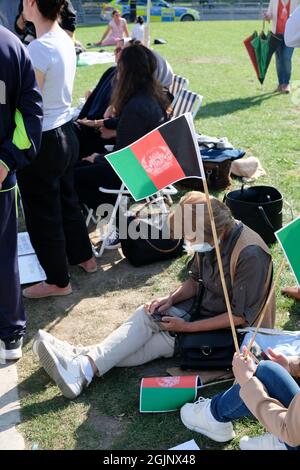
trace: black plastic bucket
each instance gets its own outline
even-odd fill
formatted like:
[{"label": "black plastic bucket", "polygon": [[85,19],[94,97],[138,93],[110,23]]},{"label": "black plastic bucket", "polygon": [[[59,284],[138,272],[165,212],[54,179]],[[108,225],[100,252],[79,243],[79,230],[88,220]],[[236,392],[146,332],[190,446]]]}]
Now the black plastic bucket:
[{"label": "black plastic bucket", "polygon": [[246,225],[258,233],[268,245],[276,242],[276,238],[274,232],[278,230],[282,227],[282,218],[283,198],[279,191],[273,187],[267,186],[253,186],[245,189],[243,186],[240,190],[235,190],[228,193],[224,198],[226,205],[230,208],[233,215],[237,220],[241,220]]}]

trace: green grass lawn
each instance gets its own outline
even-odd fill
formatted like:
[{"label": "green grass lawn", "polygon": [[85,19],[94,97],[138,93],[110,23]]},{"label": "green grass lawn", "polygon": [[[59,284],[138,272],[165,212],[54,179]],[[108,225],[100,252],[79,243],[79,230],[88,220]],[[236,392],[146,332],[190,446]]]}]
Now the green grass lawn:
[{"label": "green grass lawn", "polygon": [[[32,338],[38,328],[45,328],[64,339],[83,344],[93,343],[104,337],[126,318],[134,308],[150,297],[167,293],[178,284],[183,266],[183,260],[137,269],[130,268],[118,255],[110,253],[100,260],[100,271],[89,278],[74,268],[72,272],[73,295],[67,298],[26,302],[29,320],[27,342],[24,349],[24,358],[18,363],[23,421],[20,429],[26,438],[29,449],[35,442],[42,449],[167,449],[193,437],[202,449],[238,449],[238,438],[246,433],[255,434],[263,430],[256,422],[246,419],[234,425],[238,437],[228,444],[218,444],[184,428],[180,421],[179,413],[140,414],[138,410],[139,383],[143,376],[164,375],[169,361],[157,361],[146,366],[132,369],[116,369],[108,373],[104,379],[96,380],[78,400],[71,402],[64,398],[38,365],[31,352]],[[261,23],[250,22],[203,22],[153,25],[151,38],[165,38],[167,45],[156,46],[157,50],[168,59],[177,74],[186,76],[190,82],[190,89],[204,95],[204,103],[195,121],[197,131],[214,136],[226,136],[236,146],[259,158],[268,174],[258,183],[276,186],[298,214],[300,209],[300,188],[299,105],[293,104],[293,95],[272,95],[276,82],[275,68],[273,60],[263,88],[258,82],[242,42]],[[300,329],[299,306],[281,296],[278,288],[277,326],[287,329]],[[75,106],[86,90],[94,86],[107,66],[95,66],[78,69],[74,94]],[[102,27],[79,28],[77,36],[84,44],[101,38]],[[300,53],[296,50],[293,62],[293,81],[300,80]],[[280,280],[280,286],[294,282],[287,267]],[[277,245],[273,250],[276,268],[283,257]],[[207,397],[214,393],[215,389],[207,391]],[[289,215],[285,210],[284,219],[288,221]]]}]

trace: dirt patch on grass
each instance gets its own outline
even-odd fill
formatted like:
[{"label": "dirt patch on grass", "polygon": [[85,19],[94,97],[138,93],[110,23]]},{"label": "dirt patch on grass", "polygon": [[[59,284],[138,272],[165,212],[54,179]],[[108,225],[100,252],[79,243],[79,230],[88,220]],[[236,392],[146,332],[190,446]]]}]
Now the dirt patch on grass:
[{"label": "dirt patch on grass", "polygon": [[98,449],[104,450],[111,449],[113,444],[116,439],[122,435],[126,426],[126,422],[122,420],[122,417],[113,417],[104,415],[100,413],[91,408],[86,424],[93,429],[96,433],[99,433],[99,442]]},{"label": "dirt patch on grass", "polygon": [[187,58],[181,59],[181,62],[187,63],[198,64],[230,64],[231,62],[231,60],[223,57],[189,57]]}]

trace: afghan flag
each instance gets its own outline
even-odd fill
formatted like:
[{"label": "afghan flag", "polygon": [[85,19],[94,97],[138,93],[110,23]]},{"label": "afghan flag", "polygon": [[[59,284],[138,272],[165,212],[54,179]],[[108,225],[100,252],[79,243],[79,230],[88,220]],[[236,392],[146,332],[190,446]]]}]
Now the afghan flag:
[{"label": "afghan flag", "polygon": [[171,184],[183,179],[193,177],[204,179],[205,175],[200,153],[195,134],[192,116],[188,113],[178,117],[160,126],[130,145],[121,150],[112,153],[106,156],[107,159],[136,201],[146,198],[154,194]]},{"label": "afghan flag", "polygon": [[293,272],[297,281],[298,285],[300,285],[300,252],[299,248],[300,236],[300,217],[291,222],[281,229],[275,232],[276,237],[278,240],[283,250]]},{"label": "afghan flag", "polygon": [[156,377],[142,379],[140,390],[140,412],[160,412],[175,411],[188,402],[195,401],[197,394],[197,388],[202,385],[199,376],[193,376]]}]

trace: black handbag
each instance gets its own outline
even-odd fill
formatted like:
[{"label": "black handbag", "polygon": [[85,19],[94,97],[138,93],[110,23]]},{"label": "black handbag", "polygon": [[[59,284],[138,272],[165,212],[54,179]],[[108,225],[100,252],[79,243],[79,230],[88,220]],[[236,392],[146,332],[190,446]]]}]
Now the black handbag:
[{"label": "black handbag", "polygon": [[240,190],[235,190],[226,194],[223,201],[230,209],[234,217],[242,222],[260,235],[266,243],[268,245],[276,242],[276,238],[274,232],[278,230],[282,227],[282,217],[283,199],[281,194],[276,188],[268,186],[254,186],[245,189],[243,185]]},{"label": "black handbag", "polygon": [[[224,329],[212,331],[184,334],[180,334],[178,351],[181,357],[181,361],[180,365],[182,369],[227,369],[231,368],[235,348],[231,329]],[[237,333],[239,344],[241,344],[245,333]]]},{"label": "black handbag", "polygon": [[121,246],[124,255],[133,266],[138,267],[160,261],[171,259],[181,255],[183,250],[183,239],[179,239],[163,238],[163,231],[152,224],[148,221],[135,216],[131,216],[127,218],[127,222],[128,228],[131,223],[135,223],[135,231],[142,235],[136,239],[131,238],[128,229],[126,239],[121,239]]}]

